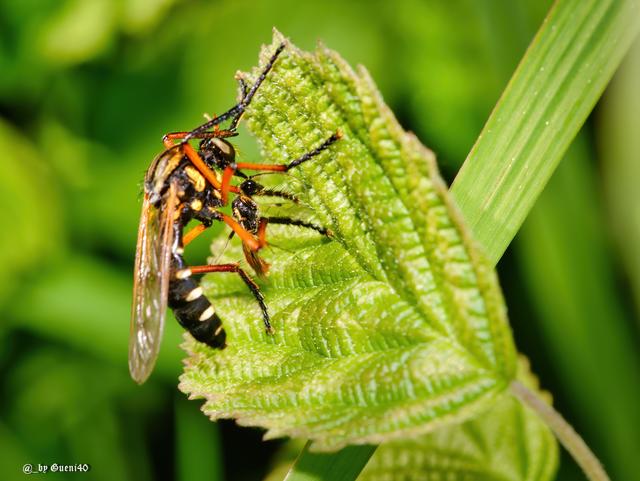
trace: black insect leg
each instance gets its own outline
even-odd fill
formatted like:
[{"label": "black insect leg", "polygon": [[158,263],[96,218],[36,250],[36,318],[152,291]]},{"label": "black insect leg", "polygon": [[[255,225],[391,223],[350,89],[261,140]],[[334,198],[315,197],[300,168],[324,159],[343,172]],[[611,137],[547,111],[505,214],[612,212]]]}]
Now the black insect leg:
[{"label": "black insect leg", "polygon": [[260,222],[263,223],[263,222],[272,224],[289,225],[310,229],[315,231],[323,235],[330,237],[332,236],[332,232],[328,229],[324,227],[308,222],[299,219],[295,219],[287,217],[261,217]]},{"label": "black insect leg", "polygon": [[285,47],[285,43],[281,43],[272,55],[267,64],[254,84],[249,90],[238,105],[238,112],[234,117],[229,128],[231,130],[235,130],[240,119],[246,108],[250,103],[256,92],[265,79],[267,75],[273,67],[277,59]]},{"label": "black insect leg", "polygon": [[[276,197],[291,201],[296,204],[300,203],[298,197],[290,193],[285,192],[271,189],[264,189],[259,193],[254,195],[261,196]],[[280,205],[279,203],[275,205]]]},{"label": "black insect leg", "polygon": [[241,92],[242,90],[242,97],[243,99],[248,95],[249,89],[248,85],[245,80],[241,77],[237,77],[238,82],[240,86]]},{"label": "black insect leg", "polygon": [[325,150],[342,137],[342,132],[338,130],[317,147],[311,151],[294,160],[287,164],[264,164],[244,163],[240,162],[236,163],[236,169],[243,169],[280,172],[286,172],[313,158]]},{"label": "black insect leg", "polygon": [[[266,188],[254,180],[252,176],[241,183],[238,187],[239,191],[246,196],[250,197],[259,196],[277,197],[291,201],[295,203],[299,203],[299,199],[294,195],[290,193]],[[240,171],[236,171],[237,174]]]},{"label": "black insect leg", "polygon": [[185,140],[196,138],[200,134],[229,119],[232,120],[228,130],[233,131],[236,129],[238,122],[260,86],[275,63],[278,57],[285,48],[285,43],[281,43],[272,55],[267,64],[254,84],[246,93],[240,102],[226,112],[215,118],[193,129],[185,138]]},{"label": "black insect leg", "polygon": [[237,264],[219,264],[215,265],[195,266],[189,268],[193,274],[199,274],[215,272],[226,272],[237,273],[249,289],[258,303],[262,313],[264,325],[268,333],[273,334],[274,331],[271,325],[268,310],[264,301],[264,297],[261,292],[259,287],[243,269]]}]

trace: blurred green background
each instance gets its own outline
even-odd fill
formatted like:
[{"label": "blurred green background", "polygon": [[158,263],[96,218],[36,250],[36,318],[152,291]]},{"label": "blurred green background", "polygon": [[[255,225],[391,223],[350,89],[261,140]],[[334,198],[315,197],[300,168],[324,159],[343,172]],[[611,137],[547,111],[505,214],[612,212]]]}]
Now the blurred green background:
[{"label": "blurred green background", "polygon": [[[133,385],[127,371],[127,348],[133,260],[140,204],[140,184],[146,168],[160,148],[163,133],[197,126],[205,113],[224,112],[236,99],[235,71],[255,66],[260,44],[270,42],[273,25],[304,49],[312,49],[319,40],[370,71],[401,123],[437,153],[444,176],[451,182],[551,3],[538,0],[488,0],[361,2],[129,0],[0,0],[0,197],[3,223],[0,238],[0,371],[0,480],[23,479],[22,464],[90,463],[92,471],[74,477],[94,480],[259,480],[269,471],[270,459],[282,442],[260,442],[260,432],[226,423],[212,424],[198,412],[199,402],[187,402],[175,387],[181,369],[180,330],[170,317],[156,373],[144,387]],[[613,479],[640,480],[640,381],[638,356],[640,297],[640,135],[640,48],[637,43],[498,267],[518,344],[561,410],[600,456]],[[257,147],[246,134],[236,142],[245,158],[257,159]],[[566,456],[557,479],[584,479]],[[207,239],[198,240],[191,256],[202,261],[207,253]],[[47,479],[72,479],[70,474],[47,475]]]}]

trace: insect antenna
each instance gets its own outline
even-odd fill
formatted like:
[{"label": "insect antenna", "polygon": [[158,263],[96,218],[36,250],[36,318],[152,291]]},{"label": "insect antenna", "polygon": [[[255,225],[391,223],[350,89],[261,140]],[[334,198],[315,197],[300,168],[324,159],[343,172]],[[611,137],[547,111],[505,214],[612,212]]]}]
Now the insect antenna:
[{"label": "insect antenna", "polygon": [[229,128],[231,130],[235,129],[244,111],[251,101],[260,86],[275,63],[278,57],[285,47],[285,43],[283,41],[277,48],[270,58],[267,64],[256,81],[250,89],[246,91],[246,85],[240,85],[243,90],[243,95],[245,91],[246,93],[241,101],[238,105],[238,112],[234,118],[233,118]]},{"label": "insect antenna", "polygon": [[274,65],[278,57],[285,48],[285,44],[283,41],[276,49],[256,81],[251,88],[247,90],[246,85],[240,84],[243,91],[243,97],[240,102],[226,112],[215,118],[201,125],[190,132],[185,138],[185,142],[198,135],[227,120],[232,119],[228,131],[234,131],[244,112],[267,75]]},{"label": "insect antenna", "polygon": [[213,264],[217,264],[220,263],[220,260],[224,254],[232,238],[234,237],[235,233],[234,231],[231,231],[226,240],[224,245],[222,249],[215,259],[213,263]]}]

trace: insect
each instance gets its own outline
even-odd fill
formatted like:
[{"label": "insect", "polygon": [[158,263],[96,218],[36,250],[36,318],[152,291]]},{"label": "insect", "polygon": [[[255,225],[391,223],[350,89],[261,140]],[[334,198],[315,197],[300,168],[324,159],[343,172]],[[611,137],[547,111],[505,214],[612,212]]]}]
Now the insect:
[{"label": "insect", "polygon": [[[237,263],[187,267],[183,257],[184,247],[215,221],[225,222],[241,240],[248,262],[258,274],[264,274],[268,266],[256,252],[266,245],[266,226],[268,222],[308,227],[323,232],[323,228],[299,220],[276,217],[272,218],[260,217],[253,195],[272,195],[296,200],[288,194],[267,189],[242,173],[241,169],[285,172],[312,158],[341,137],[339,133],[334,134],[316,149],[289,163],[276,165],[235,163],[235,149],[226,138],[235,136],[238,122],[261,84],[284,48],[282,43],[276,50],[250,90],[241,79],[243,96],[239,103],[223,114],[188,132],[175,132],[165,135],[163,141],[167,149],[154,159],[145,176],[143,203],[138,235],[134,273],[134,287],[129,349],[129,366],[132,379],[142,384],[152,372],[158,355],[167,307],[171,307],[178,321],[197,340],[215,348],[224,348],[227,339],[221,321],[193,275],[213,272],[229,272],[238,274],[251,292],[259,305],[267,332],[272,332],[268,311],[258,286]],[[218,209],[227,204],[230,192],[237,195],[233,202],[233,218]],[[184,235],[184,227],[193,219],[201,223]],[[235,175],[246,179],[238,187],[230,184]],[[201,139],[198,152],[188,143],[192,139]],[[229,128],[224,130],[218,126],[226,120],[231,120]]]},{"label": "insect", "polygon": [[[257,237],[261,245],[266,245],[266,229],[268,224],[291,225],[311,229],[328,236],[332,233],[328,229],[303,220],[286,217],[264,217],[260,215],[258,205],[252,197],[260,196],[276,197],[298,203],[297,197],[289,193],[268,188],[255,181],[253,177],[248,177],[240,170],[241,168],[274,172],[286,172],[315,157],[342,137],[341,131],[337,131],[316,148],[291,162],[287,164],[258,164],[236,163],[234,147],[227,141],[219,138],[207,139],[200,144],[200,151],[206,160],[210,159],[211,164],[216,168],[223,171],[222,197],[224,200],[225,180],[233,175],[246,179],[237,188],[237,194],[232,203],[233,216],[245,230]],[[247,244],[243,243],[243,249],[246,261],[258,276],[265,276],[270,266],[259,256],[257,251],[250,248]],[[230,237],[234,235],[232,230]]]},{"label": "insect", "polygon": [[[261,309],[266,327],[270,329],[269,317],[262,295],[254,281],[236,264],[224,264],[187,267],[183,258],[184,246],[183,229],[190,220],[196,219],[208,226],[215,220],[231,222],[232,228],[242,229],[238,224],[217,210],[221,204],[219,191],[212,187],[192,164],[178,144],[155,158],[145,177],[145,192],[139,229],[134,278],[134,291],[129,352],[129,364],[132,377],[139,383],[144,382],[153,368],[159,349],[167,306],[172,308],[179,323],[199,341],[216,348],[225,347],[225,333],[220,319],[193,275],[209,272],[231,272],[239,274],[256,299]],[[253,241],[255,246],[258,242],[251,237],[247,241]]]}]

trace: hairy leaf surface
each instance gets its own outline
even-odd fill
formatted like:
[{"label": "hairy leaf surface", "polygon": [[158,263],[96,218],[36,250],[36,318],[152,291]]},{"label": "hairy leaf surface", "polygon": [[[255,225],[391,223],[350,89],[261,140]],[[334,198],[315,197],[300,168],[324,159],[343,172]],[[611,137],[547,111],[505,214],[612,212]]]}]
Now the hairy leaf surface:
[{"label": "hairy leaf surface", "polygon": [[[510,481],[551,481],[554,477],[558,462],[558,446],[551,431],[538,416],[509,394],[505,392],[492,407],[481,415],[463,423],[450,425],[418,437],[387,442],[378,446],[358,478],[359,481],[433,481],[445,479],[453,481],[483,480]],[[265,481],[281,481],[288,474],[287,480],[320,480],[337,478],[334,473],[328,474],[329,457],[334,458],[341,455],[346,458],[348,453],[306,453],[306,464],[301,467],[301,459],[298,454],[304,445],[297,441],[290,441],[277,455],[278,461]],[[538,392],[547,403],[551,403],[550,395],[539,390],[538,380],[530,373],[528,360],[520,355],[517,379],[533,391]]]},{"label": "hairy leaf surface", "polygon": [[[453,425],[413,439],[394,441],[380,445],[359,478],[360,481],[429,481],[443,479],[454,481],[472,480],[529,481],[549,481],[554,478],[558,460],[558,447],[553,434],[538,416],[506,392],[486,413],[459,425]],[[529,371],[528,361],[522,357],[518,378],[532,389],[538,390],[538,382]]]},{"label": "hairy leaf surface", "polygon": [[[339,129],[344,137],[316,158],[278,179],[280,186],[300,196],[302,206],[293,208],[263,207],[263,215],[289,215],[315,221],[334,232],[331,239],[295,227],[269,226],[271,249],[263,255],[273,264],[269,278],[261,284],[277,332],[273,337],[265,335],[256,305],[239,279],[208,276],[204,286],[222,318],[228,334],[228,348],[217,352],[188,338],[185,347],[190,355],[179,387],[193,397],[205,399],[204,411],[213,418],[236,418],[239,423],[264,427],[268,438],[287,435],[312,439],[316,449],[335,449],[350,443],[373,443],[424,432],[467,418],[492,404],[514,376],[516,356],[501,294],[494,271],[470,238],[437,171],[434,155],[413,136],[402,130],[363,67],[354,72],[338,55],[321,46],[314,54],[303,53],[289,43],[246,113],[247,125],[260,141],[266,162],[285,163],[309,151]],[[242,254],[233,242],[220,259],[239,260]],[[262,51],[262,66],[283,38],[276,33],[274,44]],[[224,241],[213,244],[214,259],[220,256]],[[246,77],[253,83],[259,68]]]}]

